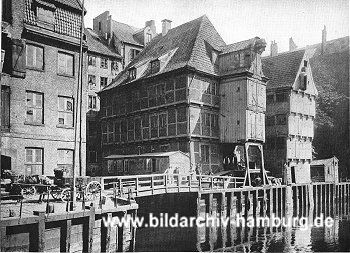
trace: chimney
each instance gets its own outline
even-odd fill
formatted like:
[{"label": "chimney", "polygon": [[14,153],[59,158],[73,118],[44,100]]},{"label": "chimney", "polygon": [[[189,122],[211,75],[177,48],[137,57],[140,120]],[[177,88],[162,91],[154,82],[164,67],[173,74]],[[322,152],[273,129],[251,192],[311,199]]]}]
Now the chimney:
[{"label": "chimney", "polygon": [[271,41],[270,54],[270,56],[276,56],[278,53],[278,47],[276,42],[275,41]]},{"label": "chimney", "polygon": [[154,20],[150,20],[145,22],[145,27],[150,27],[151,30],[154,35],[156,33],[156,29],[155,22]]},{"label": "chimney", "polygon": [[325,50],[326,40],[327,34],[326,27],[325,25],[324,28],[322,31],[322,44],[321,46],[322,52],[323,54]]},{"label": "chimney", "polygon": [[165,36],[171,28],[171,23],[172,21],[167,19],[163,19],[165,20],[162,20],[162,36]]},{"label": "chimney", "polygon": [[298,48],[297,47],[297,46],[293,40],[292,38],[293,37],[289,38],[289,51],[293,51]]}]

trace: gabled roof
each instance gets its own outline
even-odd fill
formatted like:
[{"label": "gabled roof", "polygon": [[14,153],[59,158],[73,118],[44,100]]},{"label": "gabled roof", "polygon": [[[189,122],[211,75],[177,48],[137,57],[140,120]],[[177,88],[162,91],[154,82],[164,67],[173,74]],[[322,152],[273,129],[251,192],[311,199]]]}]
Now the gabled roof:
[{"label": "gabled roof", "polygon": [[121,58],[121,56],[120,55],[116,53],[114,49],[108,45],[107,41],[101,36],[96,33],[91,29],[86,27],[85,32],[87,39],[87,41],[88,51],[103,55],[108,56],[119,58]]},{"label": "gabled roof", "polygon": [[262,58],[262,66],[264,75],[270,79],[267,84],[267,88],[283,88],[292,87],[299,70],[300,65],[305,53],[305,50],[296,50],[296,51],[281,53],[275,56],[271,56]]},{"label": "gabled roof", "polygon": [[338,160],[334,155],[332,158],[324,159],[317,160],[313,160],[310,165],[313,166],[325,165],[334,162],[332,161],[338,162]]},{"label": "gabled roof", "polygon": [[103,91],[128,83],[128,70],[133,67],[139,67],[143,66],[143,75],[137,77],[138,79],[151,76],[149,69],[149,62],[162,57],[165,59],[164,65],[159,72],[152,75],[158,75],[177,69],[185,67],[190,67],[203,72],[214,75],[218,74],[215,66],[211,59],[212,55],[212,50],[218,50],[226,45],[223,40],[207,17],[206,15],[169,30],[167,34],[163,36],[160,34],[153,39],[146,47],[116,78],[110,85],[106,87]]},{"label": "gabled roof", "polygon": [[131,44],[140,46],[144,46],[143,45],[140,41],[138,41],[134,35],[136,33],[140,31],[140,29],[131,26],[123,23],[112,20],[112,30],[114,34],[120,41]]}]

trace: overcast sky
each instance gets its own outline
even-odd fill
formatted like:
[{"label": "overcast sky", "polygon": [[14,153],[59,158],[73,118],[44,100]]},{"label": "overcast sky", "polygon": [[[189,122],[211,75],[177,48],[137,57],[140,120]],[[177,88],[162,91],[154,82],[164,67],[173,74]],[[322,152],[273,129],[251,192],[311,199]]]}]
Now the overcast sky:
[{"label": "overcast sky", "polygon": [[85,18],[85,26],[92,28],[93,18],[106,10],[110,11],[113,20],[128,24],[138,28],[144,27],[145,21],[153,19],[156,23],[157,32],[161,32],[161,20],[166,19],[172,20],[172,27],[177,26],[206,14],[224,40],[228,44],[258,36],[265,39],[268,44],[265,53],[269,53],[269,47],[271,40],[275,40],[278,45],[279,52],[287,51],[289,38],[292,37],[299,48],[321,42],[321,32],[325,24],[327,28],[327,40],[348,36],[349,32],[349,0],[85,0],[85,7],[87,11]]}]

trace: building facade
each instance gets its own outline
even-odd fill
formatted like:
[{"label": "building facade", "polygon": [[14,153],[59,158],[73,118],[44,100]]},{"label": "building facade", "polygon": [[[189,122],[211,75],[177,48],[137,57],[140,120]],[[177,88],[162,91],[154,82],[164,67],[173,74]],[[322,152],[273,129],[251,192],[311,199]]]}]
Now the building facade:
[{"label": "building facade", "polygon": [[101,128],[98,118],[98,113],[100,109],[100,100],[97,94],[100,91],[110,83],[122,69],[122,57],[109,45],[107,40],[91,29],[85,29],[85,33],[88,47],[87,60],[87,74],[86,78],[87,82],[87,112],[86,119],[87,129],[86,133],[87,145],[86,159],[87,163],[87,175],[95,175],[100,167],[97,162],[99,157],[101,157],[100,150],[101,152],[101,142],[98,133]]},{"label": "building facade", "polygon": [[[77,102],[80,30],[82,8],[79,1],[46,1],[21,0],[17,1],[5,1],[4,6],[3,24],[5,24],[7,33],[3,38],[2,48],[6,51],[3,71],[1,79],[2,96],[1,147],[1,157],[2,169],[9,169],[19,174],[30,175],[38,174],[53,175],[56,168],[65,170],[67,176],[72,175],[74,156],[78,162],[78,152],[86,153],[85,124],[87,99],[86,90],[83,88],[83,98],[81,111],[77,109]],[[85,175],[85,155],[81,159],[81,166],[76,162],[75,172],[79,175]],[[82,139],[79,146],[75,132],[75,128],[81,129]],[[75,116],[81,112],[82,120],[75,122]],[[83,70],[86,74],[86,65],[82,65]],[[85,75],[82,79],[85,83]]]},{"label": "building facade", "polygon": [[93,19],[93,30],[106,38],[112,46],[116,49],[117,53],[122,56],[122,63],[123,68],[131,62],[135,58],[137,54],[141,52],[144,47],[157,35],[156,30],[155,22],[156,21],[152,20],[145,22],[145,27],[139,29],[123,23],[113,20],[111,15],[108,10]]},{"label": "building facade", "polygon": [[[250,161],[251,166],[258,164],[262,167],[261,145],[264,141],[265,86],[266,81],[261,70],[261,61],[260,56],[265,47],[264,40],[257,38],[229,45],[226,45],[207,17],[203,16],[172,29],[165,19],[163,30],[117,77],[114,82],[100,93],[102,104],[101,108],[102,142],[103,157],[114,155],[140,154],[154,152],[182,151],[189,154],[192,169],[205,174],[218,172],[223,169],[224,157],[234,157],[234,151],[237,144],[241,144],[244,152],[246,142],[255,143],[260,154],[260,161]],[[257,99],[259,93],[262,101]],[[229,102],[234,99],[235,105]],[[257,151],[248,151],[251,154]]]},{"label": "building facade", "polygon": [[314,135],[314,123],[316,111],[315,98],[316,100],[317,92],[314,82],[310,65],[310,58],[314,52],[313,50],[297,50],[290,52],[282,53],[277,55],[263,58],[262,64],[264,73],[269,79],[267,86],[266,98],[267,102],[266,119],[266,143],[265,156],[266,168],[275,176],[284,178],[285,182],[298,183],[307,183],[311,182],[310,173],[310,164],[312,160],[312,142]]}]

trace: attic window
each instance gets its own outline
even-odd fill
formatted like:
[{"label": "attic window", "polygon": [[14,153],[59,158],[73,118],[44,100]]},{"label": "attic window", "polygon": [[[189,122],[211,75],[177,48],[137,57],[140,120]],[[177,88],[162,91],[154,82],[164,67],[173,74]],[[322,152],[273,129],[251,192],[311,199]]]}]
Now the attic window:
[{"label": "attic window", "polygon": [[134,80],[136,77],[136,68],[133,68],[129,69],[129,80]]},{"label": "attic window", "polygon": [[159,72],[160,68],[160,61],[157,59],[151,62],[151,74],[153,74]]},{"label": "attic window", "polygon": [[38,26],[40,26],[47,29],[53,30],[54,28],[54,20],[55,22],[54,16],[54,12],[56,8],[54,4],[51,4],[40,0],[36,0],[36,2],[35,2],[37,7],[36,12],[38,24]]},{"label": "attic window", "polygon": [[306,60],[304,60],[304,67],[307,67],[308,63],[308,61]]}]

